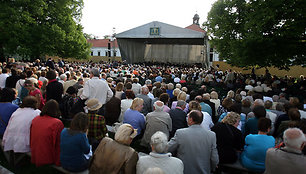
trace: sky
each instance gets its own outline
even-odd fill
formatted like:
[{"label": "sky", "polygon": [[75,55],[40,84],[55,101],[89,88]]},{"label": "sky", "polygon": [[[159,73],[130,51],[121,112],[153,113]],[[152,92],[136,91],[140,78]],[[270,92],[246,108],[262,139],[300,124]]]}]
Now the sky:
[{"label": "sky", "polygon": [[142,0],[84,0],[84,8],[82,12],[83,14],[81,22],[84,28],[83,31],[88,34],[92,34],[101,38],[106,35],[113,35],[113,28],[115,28],[115,33],[120,33],[127,30],[149,23],[153,21],[157,21],[173,25],[184,28],[192,24],[192,18],[197,13],[200,18],[199,22],[201,26],[206,21],[207,15],[210,10],[211,6],[216,0]]}]

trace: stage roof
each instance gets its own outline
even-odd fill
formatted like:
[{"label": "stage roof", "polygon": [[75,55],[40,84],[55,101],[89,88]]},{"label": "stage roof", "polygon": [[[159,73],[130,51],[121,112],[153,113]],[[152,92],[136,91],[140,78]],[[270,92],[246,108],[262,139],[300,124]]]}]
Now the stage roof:
[{"label": "stage roof", "polygon": [[115,35],[117,36],[114,36],[119,39],[122,38],[129,38],[133,39],[142,38],[151,38],[149,39],[158,38],[166,38],[164,39],[171,38],[178,38],[182,39],[187,38],[204,38],[205,34],[204,32],[195,31],[190,29],[178,27],[173,25],[168,24],[157,21],[153,21],[153,22],[148,23],[132,29],[123,32]]}]

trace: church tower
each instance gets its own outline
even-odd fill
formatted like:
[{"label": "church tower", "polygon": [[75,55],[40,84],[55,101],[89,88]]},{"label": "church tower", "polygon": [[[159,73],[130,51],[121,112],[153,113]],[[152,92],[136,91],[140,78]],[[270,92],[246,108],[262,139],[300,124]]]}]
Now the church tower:
[{"label": "church tower", "polygon": [[199,25],[199,15],[196,13],[193,18],[193,24]]}]

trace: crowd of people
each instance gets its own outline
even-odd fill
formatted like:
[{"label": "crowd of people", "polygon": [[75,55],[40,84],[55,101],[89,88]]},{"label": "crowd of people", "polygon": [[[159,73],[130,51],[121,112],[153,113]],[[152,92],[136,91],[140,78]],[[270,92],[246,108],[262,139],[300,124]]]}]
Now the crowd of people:
[{"label": "crowd of people", "polygon": [[130,64],[118,62],[89,63],[56,61],[49,59],[45,62],[38,60],[34,62],[15,62],[11,58],[10,61],[1,63],[0,86],[0,133],[4,152],[11,151],[18,153],[31,152],[31,162],[37,166],[52,164],[58,165],[71,172],[80,172],[88,169],[90,173],[182,173],[186,174],[209,173],[220,170],[226,171],[222,164],[238,164],[251,171],[270,174],[279,173],[306,173],[305,143],[306,125],[306,80],[303,75],[298,78],[273,76],[267,70],[265,75],[243,74],[231,70],[223,71],[214,66],[207,70],[197,66],[157,64]]}]

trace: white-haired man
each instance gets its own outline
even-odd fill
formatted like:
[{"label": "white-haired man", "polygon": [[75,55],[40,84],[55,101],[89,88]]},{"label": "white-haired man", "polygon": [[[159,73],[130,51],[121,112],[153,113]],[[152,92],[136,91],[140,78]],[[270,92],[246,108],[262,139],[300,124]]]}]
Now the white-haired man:
[{"label": "white-haired man", "polygon": [[271,148],[267,150],[265,164],[266,167],[265,174],[285,174],[292,173],[305,174],[306,172],[306,158],[304,154],[303,156],[302,150],[306,142],[305,136],[304,134],[300,129],[296,128],[290,128],[285,131],[283,136],[285,147],[279,149],[275,148]]},{"label": "white-haired man", "polygon": [[171,157],[171,153],[167,153],[168,149],[168,144],[167,146],[168,138],[163,132],[159,131],[152,135],[150,143],[152,150],[152,151],[148,156],[144,156],[140,157],[137,163],[137,169],[136,167],[137,174],[144,174],[147,169],[157,167],[161,169],[164,173],[165,174],[183,174],[184,167],[183,163],[180,159],[173,157]]},{"label": "white-haired man", "polygon": [[153,106],[154,107],[154,111],[147,114],[146,119],[146,128],[141,143],[143,146],[150,147],[149,145],[151,137],[155,132],[160,131],[166,134],[166,135],[169,139],[169,133],[172,129],[172,121],[170,115],[166,112],[163,111],[164,105],[164,103],[160,101],[156,101]]},{"label": "white-haired man", "polygon": [[140,94],[135,97],[142,98],[144,100],[144,104],[142,105],[144,105],[141,111],[142,115],[143,113],[145,117],[149,112],[152,112],[152,100],[148,95],[149,91],[148,87],[144,86],[141,89],[141,94]]}]

